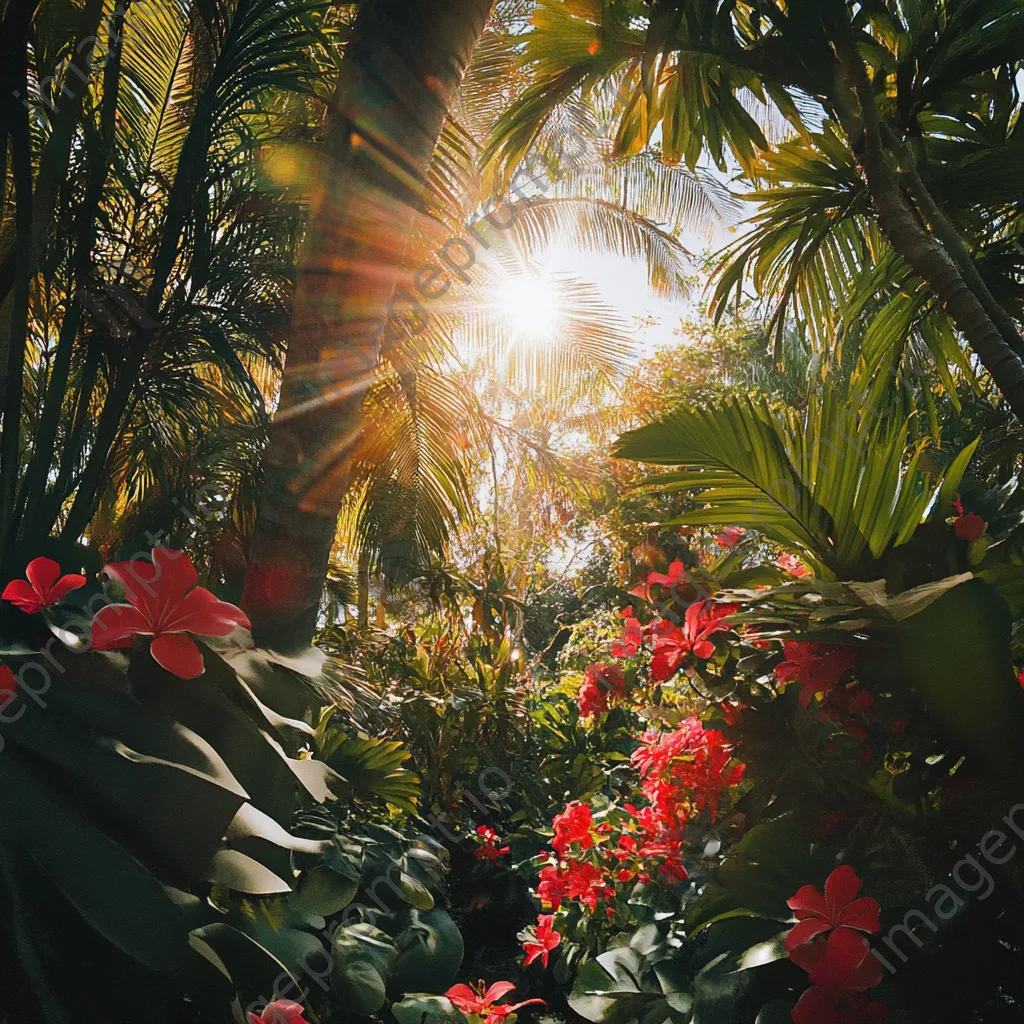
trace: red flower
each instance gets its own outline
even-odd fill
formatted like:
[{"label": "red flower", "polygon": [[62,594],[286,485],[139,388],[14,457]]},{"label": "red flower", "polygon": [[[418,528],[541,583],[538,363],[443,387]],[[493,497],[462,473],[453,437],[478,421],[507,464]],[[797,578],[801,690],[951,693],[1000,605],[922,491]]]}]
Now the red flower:
[{"label": "red flower", "polygon": [[599,868],[588,862],[569,861],[563,874],[568,898],[579,900],[593,911],[599,900],[614,895],[614,890],[604,884],[604,876]]},{"label": "red flower", "polygon": [[0,665],[0,691],[16,692],[17,688],[17,680],[12,670],[7,665]]},{"label": "red flower", "polygon": [[678,669],[684,657],[692,651],[695,656],[706,660],[714,655],[714,644],[708,638],[715,633],[728,630],[732,627],[721,620],[737,610],[737,605],[700,601],[690,605],[686,610],[683,628],[676,627],[666,620],[661,620],[654,629],[659,635],[654,644],[650,678],[655,681],[664,681],[672,677]]},{"label": "red flower", "polygon": [[577,842],[583,850],[593,847],[594,841],[592,833],[593,821],[590,806],[574,801],[566,805],[563,812],[555,816],[553,822],[555,835],[551,845],[559,857],[563,857],[569,845]]},{"label": "red flower", "polygon": [[[627,658],[636,655],[643,642],[644,631],[638,620],[630,614],[624,617],[624,632],[620,641],[611,643],[611,655],[616,658]],[[633,609],[627,609],[630,613]]]},{"label": "red flower", "polygon": [[689,606],[685,614],[684,632],[692,647],[693,653],[698,657],[706,660],[714,655],[714,645],[708,638],[714,633],[731,629],[730,625],[722,621],[724,617],[736,612],[738,607],[734,604],[707,602],[698,602]]},{"label": "red flower", "polygon": [[882,965],[878,958],[873,955],[868,941],[864,936],[846,928],[837,928],[826,938],[820,938],[800,945],[788,952],[790,959],[800,967],[808,972],[811,983],[840,991],[864,991],[879,984],[882,976]]},{"label": "red flower", "polygon": [[786,553],[779,556],[775,561],[775,565],[794,577],[799,578],[809,575],[810,571],[803,563],[792,554]]},{"label": "red flower", "polygon": [[60,602],[68,593],[85,585],[86,579],[83,575],[71,574],[61,576],[59,563],[44,556],[31,560],[26,569],[27,580],[17,579],[10,581],[5,588],[0,598],[8,601],[28,614],[35,614]]},{"label": "red flower", "polygon": [[485,1024],[498,1024],[521,1007],[532,1004],[545,1005],[544,1000],[532,999],[514,1004],[496,1005],[495,1001],[513,991],[515,986],[507,981],[497,982],[485,989],[481,979],[474,988],[461,983],[453,986],[444,994],[463,1014],[479,1016],[485,1018]]},{"label": "red flower", "polygon": [[555,865],[547,865],[539,871],[539,883],[537,889],[538,896],[543,904],[547,904],[554,910],[558,910],[562,902],[568,895],[568,885]]},{"label": "red flower", "polygon": [[670,588],[673,587],[685,578],[685,570],[682,561],[677,560],[670,563],[668,575],[655,572],[650,573],[647,578],[647,582],[648,588],[656,583]]},{"label": "red flower", "polygon": [[775,676],[781,684],[796,680],[801,687],[800,702],[804,708],[808,707],[812,699],[820,693],[826,693],[838,684],[842,675],[856,665],[851,647],[814,642],[786,641],[784,646],[785,660],[775,667]]},{"label": "red flower", "polygon": [[957,538],[973,543],[979,539],[985,531],[988,524],[981,516],[974,512],[970,512],[959,516],[954,522],[954,530]]},{"label": "red flower", "polygon": [[791,1013],[791,1019],[797,1024],[883,1024],[889,1018],[886,1006],[863,995],[823,986],[815,986],[805,991]]},{"label": "red flower", "polygon": [[631,756],[631,765],[645,778],[652,775],[661,775],[667,770],[671,760],[693,750],[703,741],[704,729],[702,722],[696,718],[690,718],[681,723],[674,731],[668,732],[649,730],[640,737],[640,745]]},{"label": "red flower", "polygon": [[723,547],[730,548],[734,547],[746,534],[747,530],[738,526],[728,526],[722,530],[720,534],[715,537],[716,543]]},{"label": "red flower", "polygon": [[671,589],[681,582],[685,580],[685,570],[682,561],[676,560],[670,564],[668,574],[653,572],[649,573],[645,583],[639,584],[628,593],[650,602],[650,588],[656,584],[664,586]]},{"label": "red flower", "polygon": [[207,589],[196,586],[198,575],[189,558],[182,553],[159,547],[152,550],[152,563],[137,561],[109,564],[105,571],[124,586],[129,605],[109,605],[101,609],[92,622],[92,639],[94,648],[102,650],[128,646],[134,635],[152,635],[151,654],[162,667],[181,678],[190,679],[199,676],[204,670],[202,654],[187,632],[205,636],[225,636],[239,626],[250,627],[250,621],[239,608],[218,599]]},{"label": "red flower", "polygon": [[697,812],[707,808],[712,822],[717,818],[718,800],[723,789],[737,785],[742,781],[746,765],[737,762],[726,772],[732,758],[732,746],[723,734],[715,730],[705,730],[704,742],[694,753],[692,762],[681,760],[672,767],[672,775],[693,791],[692,803]]},{"label": "red flower", "polygon": [[561,935],[553,929],[553,914],[543,915],[538,915],[536,927],[525,934],[523,948],[526,955],[525,966],[528,966],[539,957],[543,967],[547,968],[551,951],[558,946],[561,940]]},{"label": "red flower", "polygon": [[587,717],[609,711],[609,699],[624,699],[626,695],[626,681],[622,670],[616,666],[603,663],[593,663],[585,670],[583,683],[578,695],[580,716]]},{"label": "red flower", "polygon": [[786,949],[791,953],[798,946],[821,934],[834,930],[838,932],[853,930],[874,934],[878,932],[880,907],[877,901],[869,897],[856,898],[862,884],[851,865],[842,865],[831,873],[826,881],[824,897],[814,885],[804,885],[786,902],[800,920],[786,938]]},{"label": "red flower", "polygon": [[498,847],[499,835],[487,825],[479,825],[476,830],[477,835],[481,837],[482,842],[474,851],[475,857],[479,860],[485,859],[492,862],[496,862],[500,856],[510,852],[510,846]]},{"label": "red flower", "polygon": [[248,1024],[308,1024],[303,1016],[304,1009],[300,1004],[286,1000],[278,1000],[267,1005],[260,1017],[250,1011],[247,1015]]}]

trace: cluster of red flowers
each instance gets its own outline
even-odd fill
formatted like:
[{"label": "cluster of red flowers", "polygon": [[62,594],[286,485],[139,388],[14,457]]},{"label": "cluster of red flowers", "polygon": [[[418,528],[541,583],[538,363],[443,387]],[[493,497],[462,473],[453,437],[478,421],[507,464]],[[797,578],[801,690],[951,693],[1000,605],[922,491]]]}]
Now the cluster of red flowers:
[{"label": "cluster of red flowers", "polygon": [[496,863],[499,857],[510,852],[510,845],[499,846],[500,840],[496,831],[486,825],[481,825],[476,828],[476,833],[479,838],[478,844],[474,851],[475,857],[479,860],[485,860]]},{"label": "cluster of red flowers", "polygon": [[627,658],[636,655],[646,639],[653,638],[652,648],[651,679],[656,682],[668,681],[679,669],[688,655],[705,661],[715,654],[715,646],[711,638],[715,633],[729,631],[732,627],[723,619],[737,611],[737,605],[698,600],[687,608],[682,627],[667,619],[661,619],[643,627],[628,607],[623,613],[624,629],[622,638],[611,646],[612,657]]},{"label": "cluster of red flowers", "polygon": [[865,935],[879,933],[879,903],[870,897],[858,897],[862,883],[850,865],[843,865],[831,873],[825,884],[823,896],[813,885],[802,886],[787,902],[799,921],[786,938],[786,949],[792,961],[808,972],[812,987],[804,992],[791,1014],[794,1024],[883,1024],[887,1017],[886,1007],[862,994],[881,982],[881,963],[872,953]]},{"label": "cluster of red flowers", "polygon": [[[705,729],[701,721],[691,717],[673,731],[648,731],[631,759],[641,778],[640,790],[648,804],[639,808],[630,803],[609,811],[603,822],[597,823],[589,806],[576,800],[554,817],[553,853],[540,871],[537,892],[543,905],[555,912],[567,901],[575,901],[594,914],[602,903],[608,917],[614,916],[618,885],[648,884],[656,877],[670,883],[688,878],[682,858],[685,825],[691,815],[706,810],[714,821],[722,791],[741,782],[745,765],[733,762],[732,747],[722,733]],[[543,956],[543,942],[540,927],[531,939],[527,955]]]},{"label": "cluster of red flowers", "polygon": [[643,779],[641,789],[651,804],[651,808],[664,826],[672,828],[686,822],[689,815],[707,809],[712,822],[717,818],[719,800],[723,790],[736,785],[743,779],[745,764],[733,761],[733,748],[725,736],[716,730],[707,730],[699,719],[689,718],[672,732],[647,731],[641,738],[641,745],[633,754],[631,760]]},{"label": "cluster of red flowers", "polygon": [[849,679],[856,666],[853,647],[816,642],[786,641],[784,646],[785,660],[774,668],[776,679],[784,685],[795,681],[800,687],[800,703],[805,709],[817,699],[821,715],[839,722],[858,742],[862,742],[869,736],[863,721],[875,722],[876,718],[873,709],[874,699],[869,692],[850,683]]},{"label": "cluster of red flowers", "polygon": [[592,663],[585,671],[583,683],[578,695],[580,714],[583,718],[608,712],[612,701],[626,699],[626,682],[624,672],[617,666],[601,663]]}]

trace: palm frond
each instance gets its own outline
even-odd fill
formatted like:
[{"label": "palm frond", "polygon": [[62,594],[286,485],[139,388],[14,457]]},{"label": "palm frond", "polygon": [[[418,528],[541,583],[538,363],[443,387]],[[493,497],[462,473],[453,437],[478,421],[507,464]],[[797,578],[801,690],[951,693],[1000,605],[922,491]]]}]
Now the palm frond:
[{"label": "palm frond", "polygon": [[906,419],[869,410],[859,394],[842,401],[831,388],[821,397],[812,397],[805,411],[772,406],[763,398],[733,398],[707,409],[680,408],[658,422],[628,433],[617,442],[617,456],[650,464],[685,466],[685,470],[653,476],[644,485],[661,491],[691,493],[700,505],[673,522],[694,526],[741,525],[781,544],[795,547],[826,575],[845,579],[876,578],[872,567],[890,548],[907,543],[939,495],[956,490],[977,441],[958,455],[945,473],[927,467],[923,445],[910,446]]}]

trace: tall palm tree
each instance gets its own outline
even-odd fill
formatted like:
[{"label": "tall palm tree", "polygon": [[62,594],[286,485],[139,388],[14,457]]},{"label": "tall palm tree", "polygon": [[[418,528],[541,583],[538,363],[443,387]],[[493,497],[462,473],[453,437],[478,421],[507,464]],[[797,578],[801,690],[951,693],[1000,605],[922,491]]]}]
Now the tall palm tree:
[{"label": "tall palm tree", "polygon": [[[1024,415],[1024,343],[1020,331],[1019,181],[1011,179],[1021,138],[1016,74],[1023,52],[1024,7],[1011,0],[943,0],[930,4],[884,0],[869,5],[845,0],[804,0],[792,4],[669,0],[654,5],[538,2],[531,31],[524,38],[524,62],[533,82],[496,126],[490,152],[506,169],[519,163],[556,110],[611,80],[618,81],[623,102],[615,140],[620,153],[636,152],[658,131],[665,158],[693,165],[706,153],[725,168],[727,152],[756,181],[770,143],[748,109],[752,100],[773,105],[817,153],[829,179],[815,184],[850,183],[861,200],[839,188],[819,224],[809,208],[802,233],[789,240],[765,231],[755,252],[763,261],[774,261],[788,244],[793,279],[811,258],[831,259],[837,248],[852,256],[857,217],[872,219],[900,264],[909,295],[922,288],[973,348],[1018,419]],[[822,141],[830,130],[843,149],[840,169]]]}]

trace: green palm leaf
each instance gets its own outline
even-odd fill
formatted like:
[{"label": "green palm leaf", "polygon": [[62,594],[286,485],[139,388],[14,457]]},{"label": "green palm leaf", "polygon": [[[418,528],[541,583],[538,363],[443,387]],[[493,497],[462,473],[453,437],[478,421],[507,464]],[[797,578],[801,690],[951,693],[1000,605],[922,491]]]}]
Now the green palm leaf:
[{"label": "green palm leaf", "polygon": [[873,566],[890,548],[906,543],[934,503],[957,488],[977,441],[961,452],[945,473],[924,468],[921,446],[909,447],[908,420],[868,411],[858,398],[844,401],[831,392],[812,398],[805,413],[786,407],[774,407],[763,398],[737,397],[705,409],[679,408],[662,420],[626,434],[617,442],[615,455],[643,463],[684,466],[683,470],[650,477],[644,486],[670,492],[690,492],[701,505],[672,522],[686,525],[720,527],[734,524],[758,531],[771,540],[799,549],[822,573],[833,578],[877,578]]}]

